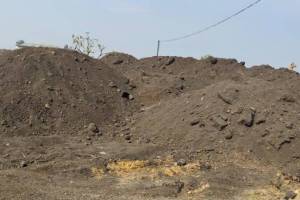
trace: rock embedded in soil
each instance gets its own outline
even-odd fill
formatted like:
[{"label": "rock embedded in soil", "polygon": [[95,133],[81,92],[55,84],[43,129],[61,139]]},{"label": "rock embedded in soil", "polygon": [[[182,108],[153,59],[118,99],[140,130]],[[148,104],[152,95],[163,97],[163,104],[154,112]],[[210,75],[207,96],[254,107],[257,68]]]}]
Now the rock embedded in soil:
[{"label": "rock embedded in soil", "polygon": [[121,94],[122,98],[124,98],[130,100],[134,100],[134,96],[133,95],[129,93],[124,91],[123,93],[122,91],[122,96]]},{"label": "rock embedded in soil", "polygon": [[271,132],[267,129],[266,129],[261,133],[261,137],[265,137],[269,135],[270,133]]},{"label": "rock embedded in soil", "polygon": [[187,163],[188,162],[184,159],[180,159],[177,161],[177,165],[180,166],[185,166]]},{"label": "rock embedded in soil", "polygon": [[20,163],[20,167],[23,168],[27,167],[28,165],[29,164],[25,161],[21,161]]},{"label": "rock embedded in soil", "polygon": [[169,66],[170,65],[174,63],[175,61],[175,59],[176,58],[172,57],[168,59],[165,65]]},{"label": "rock embedded in soil", "polygon": [[134,83],[133,84],[131,80],[129,84],[129,89],[132,90],[137,88],[137,87]]},{"label": "rock embedded in soil", "polygon": [[225,133],[225,139],[230,140],[233,138],[233,134],[230,130],[230,132]]},{"label": "rock embedded in soil", "polygon": [[296,193],[292,191],[287,191],[289,192],[286,192],[284,199],[286,200],[295,199],[297,197],[297,193]]},{"label": "rock embedded in soil", "polygon": [[128,141],[131,140],[131,135],[125,135],[124,139]]},{"label": "rock embedded in soil", "polygon": [[257,114],[255,118],[255,122],[257,125],[262,124],[266,122],[266,114],[264,113],[260,113],[258,114]]},{"label": "rock embedded in soil", "polygon": [[239,123],[246,126],[247,127],[251,127],[253,126],[256,112],[252,109],[248,109],[244,110],[239,120],[238,119],[238,123]]},{"label": "rock embedded in soil", "polygon": [[245,66],[246,62],[245,61],[241,61],[240,64],[244,66]]},{"label": "rock embedded in soil", "polygon": [[121,59],[118,59],[112,63],[115,65],[118,65],[123,63],[125,61]]},{"label": "rock embedded in soil", "polygon": [[217,116],[215,116],[212,118],[213,126],[219,130],[220,131],[221,131],[228,126],[228,122],[225,120],[219,115]]},{"label": "rock embedded in soil", "polygon": [[99,133],[100,132],[98,128],[95,123],[91,123],[89,124],[87,129],[89,130],[87,131],[90,131],[94,133]]},{"label": "rock embedded in soil", "polygon": [[286,124],[286,128],[291,129],[293,129],[294,125],[292,122],[287,122]]},{"label": "rock embedded in soil", "polygon": [[129,100],[134,100],[134,97],[131,93],[129,96]]},{"label": "rock embedded in soil", "polygon": [[190,124],[191,126],[195,126],[199,124],[201,120],[199,119],[195,119],[191,121]]}]

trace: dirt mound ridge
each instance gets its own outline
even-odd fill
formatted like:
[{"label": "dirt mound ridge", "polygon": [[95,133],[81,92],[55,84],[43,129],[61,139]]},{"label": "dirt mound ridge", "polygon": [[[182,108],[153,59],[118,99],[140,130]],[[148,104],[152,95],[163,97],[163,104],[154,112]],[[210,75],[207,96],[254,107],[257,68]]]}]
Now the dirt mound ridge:
[{"label": "dirt mound ridge", "polygon": [[119,68],[123,66],[126,66],[130,64],[135,63],[138,59],[131,55],[123,53],[117,52],[111,52],[102,57],[100,60],[105,63],[114,68]]},{"label": "dirt mound ridge", "polygon": [[170,57],[152,57],[148,58],[144,58],[132,63],[115,68],[126,76],[129,80],[137,95],[146,106],[160,101],[163,99],[175,97],[183,93],[197,89],[200,89],[221,80],[234,79],[241,79],[244,75],[245,66],[232,59],[221,59],[211,58],[200,60],[192,58]]},{"label": "dirt mound ridge", "polygon": [[69,50],[44,48],[23,48],[25,49],[16,50],[1,56],[0,63],[0,94],[1,110],[0,119],[2,128],[2,132],[8,132],[16,134],[42,134],[66,131],[70,133],[75,133],[90,123],[94,123],[101,129],[112,121],[123,117],[127,110],[130,110],[132,102],[125,98],[122,98],[122,92],[127,91],[127,87],[128,80],[103,63],[91,58]]}]

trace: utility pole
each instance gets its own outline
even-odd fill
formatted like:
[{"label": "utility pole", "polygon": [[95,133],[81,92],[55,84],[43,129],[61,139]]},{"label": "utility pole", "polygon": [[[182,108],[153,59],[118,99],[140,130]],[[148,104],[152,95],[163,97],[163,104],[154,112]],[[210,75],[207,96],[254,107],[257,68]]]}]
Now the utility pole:
[{"label": "utility pole", "polygon": [[157,58],[159,56],[160,46],[160,40],[158,40],[157,47]]}]

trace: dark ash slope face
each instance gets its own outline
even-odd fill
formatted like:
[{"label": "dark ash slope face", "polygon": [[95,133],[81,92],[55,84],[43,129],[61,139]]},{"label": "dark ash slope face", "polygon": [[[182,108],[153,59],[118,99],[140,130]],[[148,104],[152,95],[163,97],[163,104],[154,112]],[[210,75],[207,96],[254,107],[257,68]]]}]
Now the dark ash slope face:
[{"label": "dark ash slope face", "polygon": [[122,91],[127,91],[127,79],[123,77],[105,64],[91,58],[72,51],[58,49],[36,48],[23,48],[25,49],[15,50],[0,57],[0,93],[1,111],[0,118],[2,126],[2,132],[10,132],[16,134],[44,134],[48,132],[57,132],[66,131],[73,133],[81,129],[86,125],[90,123],[94,123],[101,127],[106,125],[113,120],[120,118],[126,113],[126,109],[130,110],[131,103],[126,99],[122,98]]},{"label": "dark ash slope face", "polygon": [[296,172],[299,168],[300,136],[300,101],[300,78],[298,73],[283,69],[274,69],[268,66],[256,66],[249,69],[234,59],[211,58],[199,60],[191,58],[169,57],[153,57],[140,60],[118,69],[134,83],[136,95],[141,101],[144,106],[142,113],[137,113],[135,117],[136,121],[133,136],[139,141],[157,144],[165,148],[165,152],[173,151],[180,155],[184,154],[192,159],[207,149],[215,149],[210,153],[210,157],[216,156],[214,162],[225,162],[231,154],[234,158],[237,154],[254,160],[258,160],[263,163],[270,163],[274,166]]}]

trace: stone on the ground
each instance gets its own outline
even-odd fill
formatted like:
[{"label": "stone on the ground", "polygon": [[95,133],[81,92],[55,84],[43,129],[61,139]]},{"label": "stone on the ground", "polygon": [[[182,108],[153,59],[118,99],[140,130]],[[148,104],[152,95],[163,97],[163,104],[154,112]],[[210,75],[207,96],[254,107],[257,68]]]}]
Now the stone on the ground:
[{"label": "stone on the ground", "polygon": [[187,163],[188,162],[184,159],[180,159],[177,161],[177,165],[180,166],[185,166]]},{"label": "stone on the ground", "polygon": [[23,168],[28,166],[27,162],[25,161],[21,161],[20,163],[20,167]]},{"label": "stone on the ground", "polygon": [[241,65],[245,65],[246,64],[245,61],[241,61],[240,63]]},{"label": "stone on the ground", "polygon": [[134,98],[135,97],[131,94],[125,91],[123,92],[122,93],[122,98],[128,99],[129,100],[133,100]]},{"label": "stone on the ground", "polygon": [[248,127],[252,127],[254,122],[256,112],[252,109],[248,109],[244,110],[239,120],[238,121],[239,123]]},{"label": "stone on the ground", "polygon": [[167,66],[173,64],[175,62],[175,58],[173,57],[172,57],[168,59],[166,63]]},{"label": "stone on the ground", "polygon": [[223,119],[223,118],[219,116],[216,116],[212,118],[213,124],[213,126],[219,130],[220,131],[221,131],[228,126],[228,122]]},{"label": "stone on the ground", "polygon": [[99,133],[99,130],[95,123],[90,123],[88,126],[88,130],[94,133]]},{"label": "stone on the ground", "polygon": [[292,122],[287,122],[286,124],[286,128],[291,129],[293,129],[294,125]]},{"label": "stone on the ground", "polygon": [[266,122],[266,115],[262,113],[258,113],[260,114],[257,114],[255,121],[257,122],[255,122],[257,125],[262,124]]},{"label": "stone on the ground", "polygon": [[200,119],[195,119],[191,121],[190,124],[192,126],[198,125],[200,123]]},{"label": "stone on the ground", "polygon": [[227,132],[225,135],[225,139],[229,140],[233,138],[233,133],[230,131],[231,132]]},{"label": "stone on the ground", "polygon": [[114,61],[113,64],[116,65],[122,64],[124,61],[121,59],[117,59],[119,60]]},{"label": "stone on the ground", "polygon": [[108,86],[112,88],[116,88],[118,86],[113,82],[109,82]]},{"label": "stone on the ground", "polygon": [[287,191],[289,192],[286,192],[284,199],[286,200],[295,199],[297,195],[296,193],[292,191]]}]

